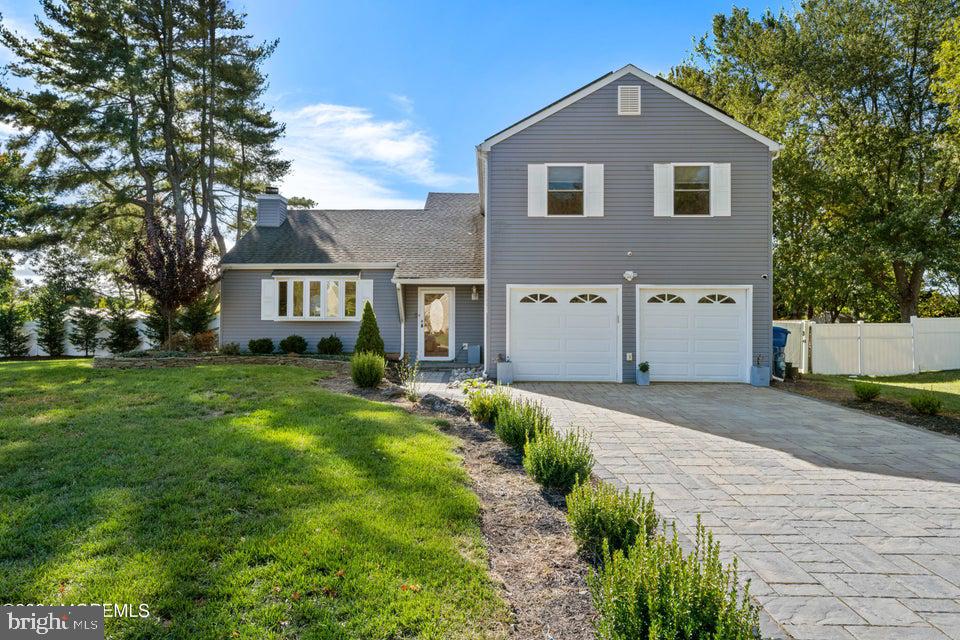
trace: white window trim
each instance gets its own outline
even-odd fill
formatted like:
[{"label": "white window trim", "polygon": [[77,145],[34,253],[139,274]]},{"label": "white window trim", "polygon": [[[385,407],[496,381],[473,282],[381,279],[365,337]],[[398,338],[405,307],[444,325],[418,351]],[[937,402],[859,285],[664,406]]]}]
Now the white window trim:
[{"label": "white window trim", "polygon": [[[362,315],[360,296],[360,278],[356,276],[330,276],[326,277],[310,276],[273,276],[274,281],[277,288],[277,294],[275,314],[274,320],[280,322],[359,322]],[[335,317],[314,316],[309,315],[310,305],[310,282],[321,282],[320,298],[325,298],[327,283],[332,281],[340,282],[339,315]],[[298,316],[291,315],[283,316],[278,315],[279,307],[279,285],[280,281],[287,282],[287,309],[289,314],[293,312],[293,282],[303,282],[304,310],[306,315]],[[345,316],[345,282],[356,282],[356,315],[352,317]]]},{"label": "white window trim", "polygon": [[[673,185],[671,192],[670,210],[671,212],[669,216],[659,216],[680,219],[691,219],[700,220],[714,218],[725,218],[730,216],[720,216],[715,214],[713,210],[712,194],[714,187],[712,180],[712,166],[722,163],[708,162],[674,162],[669,163]],[[674,199],[676,190],[675,181],[675,167],[706,167],[710,168],[711,179],[708,192],[708,207],[710,207],[710,212],[706,214],[676,214],[674,211]]]},{"label": "white window trim", "polygon": [[[456,322],[456,289],[452,287],[419,287],[417,295],[418,305],[418,321],[417,326],[418,344],[417,351],[418,359],[424,361],[455,361],[458,351],[455,332]],[[449,308],[449,356],[425,356],[424,351],[424,296],[430,293],[447,293],[450,301]]]},{"label": "white window trim", "polygon": [[[546,169],[543,188],[546,195],[546,214],[542,217],[553,219],[577,219],[590,217],[586,215],[586,183],[587,163],[543,163]],[[583,195],[582,213],[578,214],[555,214],[551,215],[549,211],[549,171],[550,167],[581,167],[583,174],[583,188],[581,191]]]}]

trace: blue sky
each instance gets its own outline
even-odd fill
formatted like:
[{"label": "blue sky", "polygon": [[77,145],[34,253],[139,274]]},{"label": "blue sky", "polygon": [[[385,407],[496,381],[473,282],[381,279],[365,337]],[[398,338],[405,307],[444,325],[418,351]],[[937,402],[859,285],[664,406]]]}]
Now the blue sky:
[{"label": "blue sky", "polygon": [[[713,14],[731,11],[730,2],[689,0],[683,3],[608,2],[396,2],[280,0],[234,0],[234,5],[248,14],[248,28],[259,40],[279,39],[278,49],[266,68],[271,84],[265,99],[289,129],[282,146],[295,167],[282,186],[284,194],[310,196],[323,208],[418,207],[429,190],[471,191],[476,190],[474,145],[490,135],[604,73],[631,62],[652,73],[664,71],[690,54],[693,39],[709,30]],[[0,11],[6,21],[29,32],[36,1],[0,0]],[[779,2],[739,2],[755,14]]]}]

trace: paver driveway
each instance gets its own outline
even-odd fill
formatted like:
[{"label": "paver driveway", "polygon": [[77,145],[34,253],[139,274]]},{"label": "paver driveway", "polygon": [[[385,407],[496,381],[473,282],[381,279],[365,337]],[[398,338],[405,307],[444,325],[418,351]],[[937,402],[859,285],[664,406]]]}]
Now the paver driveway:
[{"label": "paver driveway", "polygon": [[645,492],[655,491],[658,511],[675,519],[680,531],[690,535],[698,512],[720,541],[725,552],[735,552],[763,609],[788,633],[797,639],[960,639],[960,441],[791,394],[741,385],[656,384],[651,386],[573,383],[526,383],[515,386],[519,394],[536,396],[551,412],[558,427],[581,425],[591,433],[600,476]]}]

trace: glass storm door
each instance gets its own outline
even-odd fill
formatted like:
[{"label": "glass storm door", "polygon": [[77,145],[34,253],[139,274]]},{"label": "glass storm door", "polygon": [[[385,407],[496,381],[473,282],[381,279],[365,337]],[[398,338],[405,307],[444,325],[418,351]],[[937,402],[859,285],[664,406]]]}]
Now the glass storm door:
[{"label": "glass storm door", "polygon": [[420,359],[429,360],[448,360],[453,359],[453,335],[454,289],[420,289],[419,304],[420,332]]}]

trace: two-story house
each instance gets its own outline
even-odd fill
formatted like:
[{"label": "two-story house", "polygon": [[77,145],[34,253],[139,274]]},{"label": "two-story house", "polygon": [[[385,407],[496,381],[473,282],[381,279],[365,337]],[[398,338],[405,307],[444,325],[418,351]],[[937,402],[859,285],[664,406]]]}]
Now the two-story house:
[{"label": "two-story house", "polygon": [[772,164],[780,145],[661,79],[630,65],[604,76],[483,141],[477,148],[479,194],[430,193],[422,210],[287,210],[285,198],[273,192],[258,197],[257,223],[222,260],[221,342],[245,343],[252,338],[302,335],[314,346],[320,338],[336,333],[351,350],[364,302],[370,300],[376,313],[387,351],[424,361],[465,362],[478,351],[489,376],[500,356],[511,360],[517,380],[633,382],[638,362],[649,361],[653,380],[747,382],[754,360],[770,361],[772,300],[771,229]]}]

